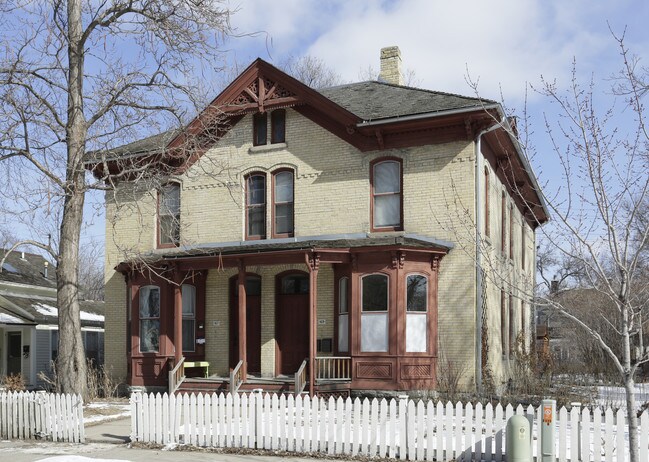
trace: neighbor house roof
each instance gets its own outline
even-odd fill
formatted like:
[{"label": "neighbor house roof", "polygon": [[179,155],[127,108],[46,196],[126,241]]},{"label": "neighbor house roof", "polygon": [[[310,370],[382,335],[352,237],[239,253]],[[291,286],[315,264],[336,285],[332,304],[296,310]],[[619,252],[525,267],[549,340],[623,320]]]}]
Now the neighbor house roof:
[{"label": "neighbor house roof", "polygon": [[[57,302],[55,298],[43,297],[34,297],[27,294],[0,295],[0,324],[7,324],[54,325],[58,324],[58,310],[56,307]],[[104,323],[104,301],[80,301],[80,313],[81,325],[84,327],[103,327]]]},{"label": "neighbor house roof", "polygon": [[[45,287],[56,288],[56,267],[41,255],[15,250],[6,255],[8,249],[0,249],[0,262],[6,256],[5,261],[0,272],[0,281]],[[46,262],[48,266],[47,276],[45,276],[45,266]]]}]

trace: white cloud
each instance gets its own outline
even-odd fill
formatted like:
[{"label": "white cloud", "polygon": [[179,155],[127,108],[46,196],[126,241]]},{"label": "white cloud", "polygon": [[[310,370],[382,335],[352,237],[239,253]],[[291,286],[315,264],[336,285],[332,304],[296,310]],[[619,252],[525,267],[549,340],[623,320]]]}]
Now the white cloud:
[{"label": "white cloud", "polygon": [[[508,102],[519,103],[523,100],[526,82],[539,82],[539,76],[564,81],[569,75],[573,57],[577,56],[580,67],[590,70],[609,69],[602,63],[615,56],[616,51],[607,26],[608,19],[614,28],[622,28],[624,14],[641,8],[628,1],[614,2],[523,0],[462,1],[432,0],[400,0],[381,2],[342,1],[328,2],[290,0],[281,3],[279,8],[269,8],[259,0],[244,2],[233,20],[240,30],[266,30],[272,39],[270,53],[274,59],[286,54],[311,54],[322,59],[349,81],[357,81],[360,71],[372,66],[377,71],[379,67],[379,49],[386,46],[397,45],[401,48],[404,68],[414,69],[422,87],[471,95],[471,90],[465,81],[467,69],[472,77],[480,80],[480,90],[484,97],[499,99],[501,87]],[[608,71],[600,77],[611,75]]]}]

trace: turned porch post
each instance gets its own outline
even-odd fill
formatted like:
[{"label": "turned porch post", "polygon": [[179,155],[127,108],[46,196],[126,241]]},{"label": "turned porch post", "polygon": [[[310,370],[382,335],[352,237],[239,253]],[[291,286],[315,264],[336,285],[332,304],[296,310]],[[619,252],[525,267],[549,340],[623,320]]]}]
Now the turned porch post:
[{"label": "turned porch post", "polygon": [[317,278],[319,267],[319,255],[315,253],[312,255],[307,255],[307,262],[309,269],[309,394],[313,398],[315,389],[315,360],[317,348]]},{"label": "turned porch post", "polygon": [[245,381],[247,377],[247,361],[246,314],[246,308],[247,304],[246,297],[246,269],[245,264],[242,259],[239,263],[238,274],[238,336],[239,340],[238,344],[239,354],[239,360],[243,361],[241,372],[242,380]]},{"label": "turned porch post", "polygon": [[182,279],[179,272],[175,270],[173,279],[174,283],[174,314],[173,318],[174,322],[174,364],[178,364],[182,356],[182,284]]}]

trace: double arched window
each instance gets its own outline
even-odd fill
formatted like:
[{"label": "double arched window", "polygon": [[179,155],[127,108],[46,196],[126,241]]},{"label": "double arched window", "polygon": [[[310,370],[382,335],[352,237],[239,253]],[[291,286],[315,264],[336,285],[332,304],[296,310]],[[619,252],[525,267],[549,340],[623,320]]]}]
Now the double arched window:
[{"label": "double arched window", "polygon": [[[273,238],[292,237],[294,233],[294,170],[283,168],[272,172],[271,218],[271,233]],[[267,239],[267,187],[266,174],[262,172],[250,173],[246,178],[246,239]]]}]

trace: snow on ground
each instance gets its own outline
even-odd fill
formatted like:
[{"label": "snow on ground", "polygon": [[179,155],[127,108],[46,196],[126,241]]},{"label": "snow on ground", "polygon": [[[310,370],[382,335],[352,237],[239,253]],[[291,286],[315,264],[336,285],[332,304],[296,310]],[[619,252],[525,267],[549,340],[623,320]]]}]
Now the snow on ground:
[{"label": "snow on ground", "polygon": [[58,456],[50,457],[43,459],[39,459],[39,462],[91,462],[95,461],[114,462],[130,462],[123,459],[102,459],[90,458],[82,456],[72,455],[66,455],[64,456]]},{"label": "snow on ground", "polygon": [[127,401],[119,401],[115,402],[111,401],[98,401],[89,403],[84,406],[84,424],[94,424],[117,419],[131,416],[130,406]]},{"label": "snow on ground", "polygon": [[[597,386],[597,395],[596,404],[601,407],[610,407],[622,409],[626,409],[626,396],[624,387],[614,386]],[[639,383],[635,385],[635,392],[636,408],[640,409],[643,404],[649,401],[649,383]]]}]

